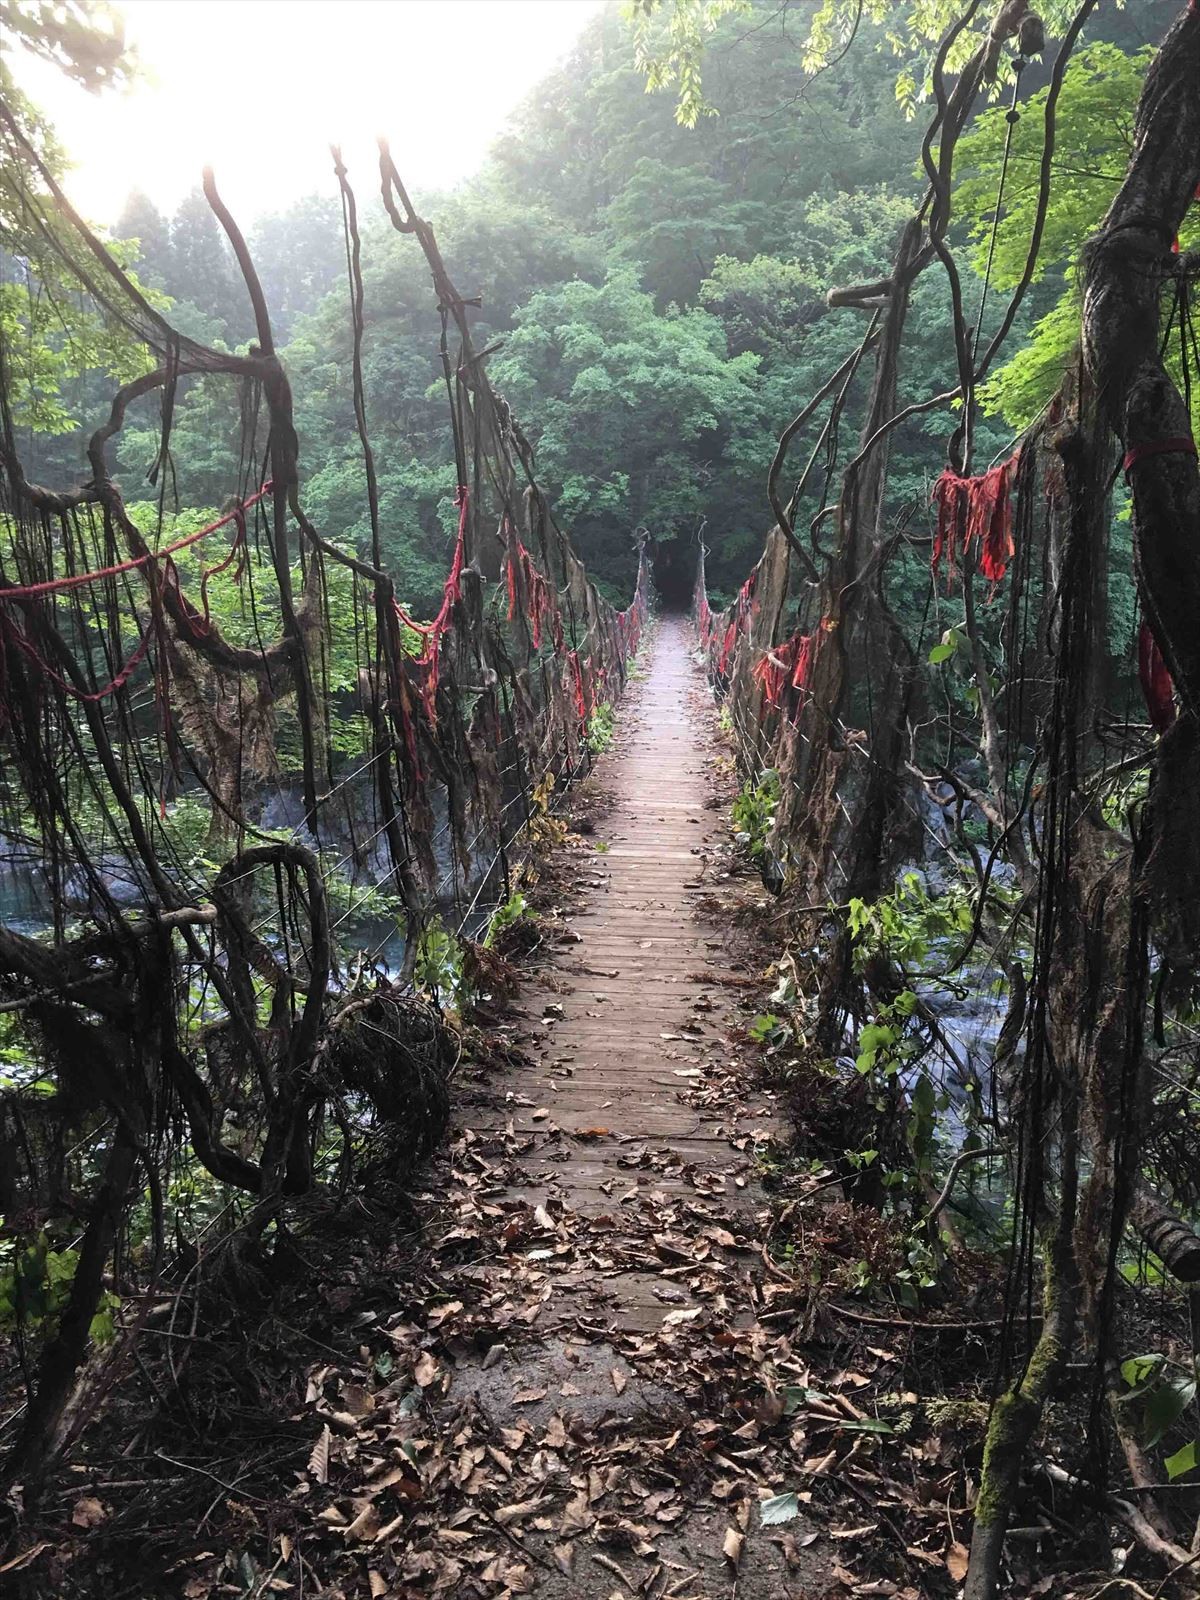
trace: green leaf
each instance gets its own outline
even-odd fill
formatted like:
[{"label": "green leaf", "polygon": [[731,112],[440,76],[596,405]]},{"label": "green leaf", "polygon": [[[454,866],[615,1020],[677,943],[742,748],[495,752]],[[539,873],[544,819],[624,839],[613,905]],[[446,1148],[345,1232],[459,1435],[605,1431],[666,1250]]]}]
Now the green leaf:
[{"label": "green leaf", "polygon": [[859,1041],[860,1053],[874,1052],[881,1048],[885,1048],[895,1042],[897,1032],[891,1025],[872,1023],[862,1029]]},{"label": "green leaf", "polygon": [[1164,1464],[1168,1474],[1168,1479],[1172,1481],[1194,1469],[1198,1463],[1198,1448],[1197,1441],[1193,1440],[1165,1459]]},{"label": "green leaf", "polygon": [[795,1519],[799,1514],[799,1502],[796,1492],[774,1495],[760,1503],[760,1521],[765,1526],[781,1524]]},{"label": "green leaf", "polygon": [[1148,1447],[1159,1442],[1177,1421],[1194,1399],[1197,1387],[1196,1378],[1174,1378],[1156,1385],[1147,1392],[1144,1409],[1145,1442]]},{"label": "green leaf", "polygon": [[111,1342],[115,1334],[115,1321],[112,1307],[106,1305],[94,1314],[89,1325],[89,1338],[97,1345],[103,1347]]},{"label": "green leaf", "polygon": [[918,1080],[912,1092],[912,1103],[915,1111],[920,1117],[931,1119],[936,1109],[937,1098],[935,1090],[930,1079],[926,1074],[922,1074]]},{"label": "green leaf", "polygon": [[[1149,1380],[1158,1374],[1164,1364],[1165,1358],[1160,1352],[1147,1355],[1133,1356],[1122,1362],[1120,1368],[1122,1378],[1131,1390],[1138,1390],[1147,1384]],[[1122,1398],[1132,1398],[1128,1395]]]},{"label": "green leaf", "polygon": [[784,1388],[784,1416],[794,1416],[808,1401],[815,1401],[826,1406],[833,1403],[831,1397],[801,1385],[791,1385]]}]

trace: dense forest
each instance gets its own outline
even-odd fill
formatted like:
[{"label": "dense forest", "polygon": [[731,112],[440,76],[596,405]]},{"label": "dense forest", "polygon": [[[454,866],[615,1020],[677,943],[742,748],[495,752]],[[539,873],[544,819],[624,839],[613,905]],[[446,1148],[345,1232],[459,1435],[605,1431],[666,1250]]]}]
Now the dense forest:
[{"label": "dense forest", "polygon": [[1200,1594],[1200,828],[1200,480],[1194,279],[1200,267],[1200,5],[1138,0],[629,0],[597,14],[467,179],[444,193],[409,190],[400,151],[353,172],[336,148],[299,203],[239,219],[209,171],[169,217],[137,185],[106,229],[72,206],[69,155],[9,64],[28,50],[99,96],[139,85],[117,12],[98,0],[0,0],[0,1560],[17,1597],[295,1595],[807,1600]]},{"label": "dense forest", "polygon": [[[532,95],[475,178],[446,195],[420,195],[464,292],[481,303],[474,320],[481,347],[495,346],[494,380],[524,421],[578,545],[614,598],[626,591],[637,565],[632,530],[644,526],[656,540],[671,604],[690,599],[697,535],[703,526],[716,590],[736,588],[770,516],[764,477],[782,426],[858,341],[855,317],[825,303],[830,287],[881,277],[919,186],[915,110],[897,96],[898,61],[872,37],[806,82],[807,8],[764,3],[724,19],[706,49],[704,92],[713,114],[681,127],[670,92],[647,94],[631,27],[614,5],[590,26],[570,60]],[[1122,171],[1147,42],[1160,38],[1173,6],[1158,0],[1097,17],[1061,111],[1060,147],[1070,158],[1039,265],[1039,281],[1007,346],[1019,368],[995,377],[983,453],[999,450],[1049,395],[1072,337],[1068,278],[1078,242],[1103,213]],[[454,476],[444,435],[435,340],[424,269],[397,239],[381,239],[366,268],[366,375],[392,569],[417,609],[435,606],[453,525]],[[311,509],[325,533],[364,546],[362,479],[345,376],[350,358],[340,214],[331,172],[312,197],[248,230],[295,388]],[[231,252],[199,188],[167,219],[134,190],[115,228],[141,281],[169,297],[181,331],[235,349],[253,335]],[[237,430],[216,384],[197,382],[179,399],[174,423],[171,501],[186,510],[219,506],[236,474]],[[1004,123],[1002,108],[986,115],[959,151],[959,229],[971,240],[972,299],[983,280]],[[58,431],[67,420],[90,424],[104,389],[74,373],[59,392],[36,391],[45,433],[30,441],[42,476],[81,465],[80,433]],[[1014,147],[1010,255],[1002,235],[989,283],[999,294],[1012,286],[1045,69],[1033,62],[1021,84],[1033,114]],[[945,308],[930,286],[921,286],[905,362],[930,394],[946,388],[952,373]],[[897,502],[925,500],[949,421],[936,415],[904,428],[894,443]],[[156,452],[157,418],[129,423],[116,457],[131,503]],[[817,429],[793,441],[802,461]]]}]

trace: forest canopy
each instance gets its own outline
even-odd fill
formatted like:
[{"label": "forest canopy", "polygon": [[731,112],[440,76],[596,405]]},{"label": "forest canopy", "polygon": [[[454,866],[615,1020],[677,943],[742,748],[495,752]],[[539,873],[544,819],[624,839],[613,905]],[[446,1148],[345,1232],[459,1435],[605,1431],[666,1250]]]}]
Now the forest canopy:
[{"label": "forest canopy", "polygon": [[[501,387],[515,393],[584,552],[614,597],[625,590],[636,564],[629,529],[644,524],[661,543],[692,547],[703,520],[717,593],[743,570],[769,514],[762,483],[782,421],[856,342],[853,320],[824,304],[828,286],[880,276],[918,188],[907,80],[954,7],[923,7],[898,30],[884,6],[866,6],[853,51],[839,55],[857,8],[840,4],[681,4],[639,8],[632,23],[615,4],[589,26],[569,61],[536,89],[475,177],[450,194],[419,197],[437,219],[445,253],[475,297],[480,344],[495,344]],[[1088,31],[1098,41],[1073,62],[1058,118],[1063,170],[1034,287],[1008,348],[1018,352],[985,391],[995,449],[1047,399],[1070,332],[1073,255],[1113,194],[1128,153],[1128,129],[1146,59],[1137,52],[1171,11],[1158,0],[1133,11],[1108,10]],[[393,560],[412,603],[429,610],[439,590],[452,520],[453,471],[446,456],[424,269],[381,231],[366,271],[367,376]],[[314,466],[308,492],[328,534],[363,546],[361,472],[342,377],[348,357],[342,240],[331,180],[284,213],[262,217],[249,232],[298,398],[297,424]],[[146,287],[168,295],[182,330],[237,350],[253,335],[233,261],[198,188],[167,218],[134,189],[112,232]],[[45,478],[79,463],[81,428],[94,420],[104,387],[79,370],[121,371],[118,350],[87,352],[81,324],[70,357],[55,336],[27,342],[27,369],[15,371],[35,468]],[[235,463],[235,427],[212,381],[191,380],[175,407],[172,494],[182,510],[218,506]],[[960,149],[955,227],[977,244],[970,259],[977,297],[987,264],[1007,113],[987,110]],[[1018,268],[1032,200],[1024,144],[1034,151],[1046,69],[1034,62],[1020,83],[1021,116],[990,276],[992,316]],[[639,54],[662,28],[685,29],[702,56],[703,96],[715,114],[681,127],[672,79],[650,94]],[[941,310],[932,294],[915,327],[917,374],[933,394],[950,380]],[[117,459],[131,499],[154,456],[155,419],[131,416]],[[928,444],[945,420],[906,425],[895,444],[914,496],[927,492]],[[585,403],[587,428],[563,428],[559,419]]]}]

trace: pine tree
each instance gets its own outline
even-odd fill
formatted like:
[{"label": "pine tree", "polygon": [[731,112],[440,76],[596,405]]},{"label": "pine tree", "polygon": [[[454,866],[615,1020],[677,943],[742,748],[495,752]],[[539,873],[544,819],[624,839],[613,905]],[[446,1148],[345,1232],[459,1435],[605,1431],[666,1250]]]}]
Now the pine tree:
[{"label": "pine tree", "polygon": [[177,211],[170,231],[172,280],[167,286],[175,299],[189,302],[222,326],[224,337],[232,344],[251,336],[248,314],[236,277],[231,253],[218,224],[201,190],[197,187],[185,197]]},{"label": "pine tree", "polygon": [[139,253],[136,269],[140,279],[156,288],[170,290],[172,274],[172,256],[170,230],[166,219],[147,195],[142,190],[135,188],[129,192],[114,231],[117,240],[137,240]]}]

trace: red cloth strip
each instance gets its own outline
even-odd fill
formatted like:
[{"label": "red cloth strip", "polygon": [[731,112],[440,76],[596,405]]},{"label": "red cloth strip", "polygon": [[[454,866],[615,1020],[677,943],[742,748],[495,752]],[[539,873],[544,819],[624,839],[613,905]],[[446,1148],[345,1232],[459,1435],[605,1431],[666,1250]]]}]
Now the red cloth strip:
[{"label": "red cloth strip", "polygon": [[20,630],[11,624],[2,624],[4,637],[16,646],[43,674],[80,702],[98,703],[125,685],[147,653],[151,640],[151,629],[147,629],[139,643],[117,674],[103,688],[90,692],[83,692],[46,662],[33,644]]},{"label": "red cloth strip", "polygon": [[777,709],[783,706],[788,689],[803,691],[808,686],[818,640],[824,626],[823,622],[812,634],[795,634],[789,639],[765,652],[754,666],[753,675],[763,688],[766,704]]},{"label": "red cloth strip", "polygon": [[160,550],[100,569],[24,586],[15,586],[0,590],[0,599],[7,600],[32,598],[73,589],[95,581],[139,569],[154,561],[169,560],[180,551],[194,544],[231,523],[243,519],[246,511],[261,501],[273,488],[273,484],[267,481],[259,491],[220,519]]},{"label": "red cloth strip", "polygon": [[1138,643],[1139,677],[1152,725],[1159,734],[1165,733],[1173,724],[1176,718],[1176,711],[1172,676],[1149,624],[1144,619],[1139,626]]},{"label": "red cloth strip", "polygon": [[1197,446],[1192,438],[1185,436],[1149,441],[1130,447],[1123,458],[1123,469],[1127,478],[1134,467],[1147,458],[1163,454],[1184,454],[1197,455]]},{"label": "red cloth strip", "polygon": [[[511,527],[507,527],[508,539],[508,551],[506,559],[506,576],[508,599],[508,622],[513,621],[521,604],[521,583],[523,582],[532,643],[535,651],[541,648],[544,622],[555,614],[556,598],[552,586],[536,566],[529,552]],[[617,619],[619,625],[626,613],[620,613]]]},{"label": "red cloth strip", "polygon": [[964,556],[973,545],[977,549],[980,573],[994,584],[1002,579],[1015,550],[1011,498],[1021,455],[1020,450],[979,477],[962,478],[947,467],[935,483],[932,498],[937,508],[937,526],[930,564],[936,574],[945,555],[952,573],[960,556]]},{"label": "red cloth strip", "polygon": [[455,503],[459,510],[459,520],[455,546],[450,570],[444,583],[442,601],[437,616],[429,624],[420,624],[414,621],[405,609],[393,598],[392,607],[397,619],[405,626],[422,637],[425,642],[416,663],[421,676],[420,693],[430,724],[436,725],[436,699],[438,683],[441,640],[450,627],[454,606],[462,599],[461,579],[465,561],[465,541],[469,510],[469,488],[461,484],[456,491]]}]

